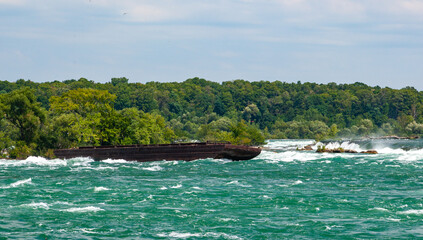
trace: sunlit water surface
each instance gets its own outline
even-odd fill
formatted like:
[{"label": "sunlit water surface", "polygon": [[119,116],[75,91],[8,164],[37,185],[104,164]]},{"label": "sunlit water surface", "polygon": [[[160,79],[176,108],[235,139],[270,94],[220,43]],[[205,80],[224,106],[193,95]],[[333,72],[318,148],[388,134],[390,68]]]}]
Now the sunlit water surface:
[{"label": "sunlit water surface", "polygon": [[[47,160],[43,158],[33,157],[21,161],[0,160],[0,239],[113,239],[117,238],[138,239],[323,239],[401,238],[406,239],[423,238],[423,153],[421,140],[405,141],[387,141],[372,145],[380,153],[376,155],[356,154],[323,154],[295,150],[313,142],[305,140],[271,140],[260,155],[253,160],[236,162],[225,160],[204,159],[190,162],[178,161],[165,161],[148,163],[130,162],[123,160],[106,160],[98,162],[85,158]],[[359,150],[366,146],[350,143],[333,143]]]}]

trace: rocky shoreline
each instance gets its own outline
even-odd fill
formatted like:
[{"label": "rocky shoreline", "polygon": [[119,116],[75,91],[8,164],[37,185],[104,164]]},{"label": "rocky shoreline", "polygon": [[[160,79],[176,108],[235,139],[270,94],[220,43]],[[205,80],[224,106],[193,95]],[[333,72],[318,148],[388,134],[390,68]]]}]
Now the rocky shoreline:
[{"label": "rocky shoreline", "polygon": [[367,140],[365,139],[376,140],[384,140],[382,139],[391,140],[410,140],[419,139],[419,136],[399,137],[401,136],[391,135],[389,136],[375,137],[371,137],[364,139]]},{"label": "rocky shoreline", "polygon": [[[371,154],[378,154],[378,152],[377,151],[372,149],[370,150],[360,151],[356,151],[356,150],[340,148],[328,149],[324,146],[319,146],[316,151],[318,153],[352,153]],[[311,144],[297,150],[301,151],[313,151],[313,146],[316,144]]]},{"label": "rocky shoreline", "polygon": [[316,151],[316,152],[321,153],[354,153],[371,154],[377,154],[379,153],[375,150],[370,150],[360,151],[360,152],[355,150],[347,149],[338,148],[336,149],[329,149],[321,148]]}]

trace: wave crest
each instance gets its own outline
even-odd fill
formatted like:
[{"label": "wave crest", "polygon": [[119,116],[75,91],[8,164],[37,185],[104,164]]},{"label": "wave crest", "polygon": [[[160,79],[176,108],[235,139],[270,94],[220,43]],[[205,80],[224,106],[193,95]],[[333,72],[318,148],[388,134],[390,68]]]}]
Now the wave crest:
[{"label": "wave crest", "polygon": [[90,206],[89,207],[73,208],[67,209],[63,211],[70,212],[81,212],[79,213],[88,212],[92,212],[103,211],[105,210],[98,207]]}]

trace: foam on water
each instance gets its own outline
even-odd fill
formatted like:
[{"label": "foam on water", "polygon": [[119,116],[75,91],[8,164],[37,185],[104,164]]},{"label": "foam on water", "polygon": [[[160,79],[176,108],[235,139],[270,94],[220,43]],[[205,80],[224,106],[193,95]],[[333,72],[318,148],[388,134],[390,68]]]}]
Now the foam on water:
[{"label": "foam on water", "polygon": [[368,210],[373,210],[385,212],[388,212],[389,210],[385,208],[377,207],[375,207]]},{"label": "foam on water", "polygon": [[423,160],[423,149],[417,149],[419,150],[414,149],[416,150],[411,150],[407,151],[398,157],[398,160],[403,161],[418,161]]},{"label": "foam on water", "polygon": [[290,149],[292,150],[297,148],[301,148],[307,145],[313,144],[316,142],[313,140],[269,140],[271,141],[267,141],[267,143],[264,147],[267,149],[273,149],[286,150]]},{"label": "foam on water", "polygon": [[172,232],[170,233],[160,233],[156,236],[168,238],[182,238],[187,239],[185,238],[201,237],[201,234],[199,233],[184,233],[176,232]]},{"label": "foam on water", "polygon": [[123,159],[106,159],[101,161],[102,162],[112,164],[120,164],[125,163],[129,163],[131,162]]},{"label": "foam on water", "polygon": [[103,187],[95,187],[94,190],[95,192],[106,191],[111,190],[109,188]]},{"label": "foam on water", "polygon": [[320,158],[319,154],[314,153],[310,152],[292,151],[278,152],[274,152],[267,150],[263,150],[262,152],[257,158],[266,160],[267,162],[271,163],[282,162],[303,161],[310,161],[315,160]]},{"label": "foam on water", "polygon": [[326,145],[319,142],[312,148],[316,151],[319,146],[325,146],[326,149],[330,149],[330,150],[342,148],[343,149],[349,150],[353,150],[358,151],[358,152],[363,151],[358,144],[345,141],[347,142],[338,143],[340,142],[331,142],[327,144]]},{"label": "foam on water", "polygon": [[117,167],[112,167],[108,166],[106,167],[98,166],[94,168],[91,169],[99,171],[106,170],[117,170]]},{"label": "foam on water", "polygon": [[205,233],[187,233],[172,231],[174,232],[166,233],[161,233],[157,234],[158,237],[167,238],[186,239],[197,238],[201,238],[228,239],[232,239],[236,240],[241,239],[243,239],[237,236],[224,233],[209,232]]},{"label": "foam on water", "polygon": [[147,164],[154,166],[172,166],[177,165],[182,161],[171,161],[161,160],[163,161],[158,161],[150,162]]},{"label": "foam on water", "polygon": [[156,165],[151,167],[146,167],[142,168],[143,170],[152,171],[160,171],[164,169],[160,166]]},{"label": "foam on water", "polygon": [[30,178],[28,179],[22,180],[12,183],[8,186],[6,186],[0,187],[0,189],[16,188],[17,187],[22,186],[20,185],[32,184],[32,178]]},{"label": "foam on water", "polygon": [[40,166],[65,166],[67,165],[67,161],[60,159],[55,159],[51,160],[41,157],[31,156],[24,160],[0,160],[0,165],[7,166],[33,166],[31,165]]},{"label": "foam on water", "polygon": [[[262,152],[257,158],[265,160],[270,163],[299,161],[303,162],[317,160],[324,158],[324,159],[339,158],[337,157],[348,158],[359,158],[360,154],[329,153],[319,153],[313,152],[320,146],[325,146],[326,149],[336,149],[340,148],[344,149],[353,150],[359,152],[367,150],[362,148],[357,144],[346,141],[344,142],[332,142],[325,144],[319,142],[312,147],[314,151],[303,151],[291,150],[293,146],[301,148],[307,145],[306,143],[312,143],[312,141],[296,141],[283,140],[279,141],[273,141],[268,143],[265,147]],[[367,159],[381,159],[407,162],[408,161],[419,161],[423,160],[423,149],[416,149],[406,150],[399,148],[392,148],[381,145],[378,145],[382,148],[374,148],[379,154],[365,154]],[[330,161],[326,160],[325,163],[331,163]],[[280,151],[280,149],[285,149],[285,151]],[[289,148],[286,146],[292,146]]]},{"label": "foam on water", "polygon": [[394,149],[386,147],[379,149],[374,149],[378,151],[379,155],[381,154],[386,157],[387,157],[387,160],[397,160],[406,162],[409,161],[419,161],[423,160],[423,149],[413,149],[409,150],[399,149]]},{"label": "foam on water", "polygon": [[[128,238],[152,239],[156,238],[173,239],[253,239],[257,238],[276,239],[334,239],[357,238],[382,239],[423,239],[423,232],[419,232],[423,215],[422,186],[423,153],[421,149],[402,150],[396,148],[400,144],[378,145],[379,154],[373,155],[366,154],[316,153],[312,151],[296,151],[296,147],[302,147],[314,141],[270,141],[271,149],[266,149],[253,161],[236,161],[204,160],[189,162],[166,162],[144,163],[112,160],[94,161],[88,158],[58,159],[46,163],[45,159],[9,160],[0,160],[0,199],[4,207],[0,207],[0,236],[24,239],[44,238],[61,239],[86,239],[102,237],[111,239]],[[374,146],[366,142],[364,146]]]},{"label": "foam on water", "polygon": [[239,180],[236,180],[226,183],[226,185],[234,185],[242,187],[246,187],[247,188],[252,187],[251,185],[243,184],[238,181]]},{"label": "foam on water", "polygon": [[398,214],[409,215],[423,215],[423,209],[415,210],[411,209],[413,210],[410,210],[398,212]]},{"label": "foam on water", "polygon": [[299,180],[295,181],[292,185],[296,185],[303,184],[303,181]]},{"label": "foam on water", "polygon": [[225,222],[237,222],[238,220],[237,219],[229,218],[216,218],[220,221]]},{"label": "foam on water", "polygon": [[62,201],[57,201],[52,204],[54,205],[73,205],[73,203],[66,202]]},{"label": "foam on water", "polygon": [[93,234],[97,232],[93,231],[94,230],[96,229],[94,228],[81,228],[80,230],[85,233],[88,233]]},{"label": "foam on water", "polygon": [[[199,159],[202,160],[207,160],[211,162],[215,162],[221,164],[226,164],[232,162],[232,160],[226,159],[218,159],[209,158],[205,159]],[[197,161],[199,160],[194,160]]]},{"label": "foam on water", "polygon": [[64,210],[62,211],[71,212],[83,213],[86,212],[93,212],[104,211],[104,210],[98,207],[90,206],[86,207],[80,207],[72,208]]},{"label": "foam on water", "polygon": [[29,179],[18,181],[14,183],[11,184],[10,187],[17,187],[21,185],[28,184],[32,184],[32,178],[29,178]]},{"label": "foam on water", "polygon": [[378,152],[378,153],[383,154],[398,154],[396,155],[402,154],[406,154],[404,153],[408,152],[402,149],[393,149],[388,147],[385,147],[381,148],[376,148],[375,150],[379,151]]},{"label": "foam on water", "polygon": [[43,202],[37,203],[33,203],[35,202],[28,204],[24,204],[20,206],[24,207],[28,207],[36,209],[40,208],[48,210],[50,208],[48,204]]},{"label": "foam on water", "polygon": [[238,240],[243,239],[237,236],[224,233],[217,233],[213,232],[209,232],[205,234],[204,233],[204,237],[211,237],[219,239],[231,239]]}]

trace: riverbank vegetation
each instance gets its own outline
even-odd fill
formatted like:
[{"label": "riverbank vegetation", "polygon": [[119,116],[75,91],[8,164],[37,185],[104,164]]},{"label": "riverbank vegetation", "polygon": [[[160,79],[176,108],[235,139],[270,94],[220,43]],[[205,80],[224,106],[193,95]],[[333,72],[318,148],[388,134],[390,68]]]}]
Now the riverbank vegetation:
[{"label": "riverbank vegetation", "polygon": [[95,145],[152,144],[198,140],[203,141],[228,141],[238,144],[263,144],[265,138],[309,138],[318,140],[327,138],[342,137],[399,135],[397,136],[419,136],[423,134],[423,93],[411,87],[400,89],[373,87],[361,83],[347,84],[286,83],[278,81],[270,82],[266,81],[252,82],[241,80],[218,83],[195,77],[182,82],[165,82],[131,83],[125,78],[114,78],[106,83],[98,83],[82,78],[81,79],[38,83],[22,79],[15,82],[0,81],[0,146],[3,155],[14,158],[19,158],[34,154],[52,155],[51,149]]}]

